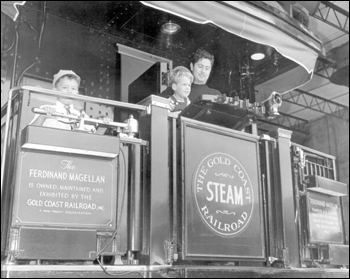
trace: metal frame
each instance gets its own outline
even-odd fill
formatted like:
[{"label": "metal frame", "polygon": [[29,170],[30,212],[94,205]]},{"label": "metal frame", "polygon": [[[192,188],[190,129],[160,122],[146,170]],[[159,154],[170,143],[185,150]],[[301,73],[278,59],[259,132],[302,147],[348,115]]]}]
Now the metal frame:
[{"label": "metal frame", "polygon": [[[320,2],[324,5],[322,8],[318,7],[317,11],[313,16],[317,19],[318,19],[335,28],[349,35],[349,31],[345,29],[349,22],[349,12],[348,12],[341,8],[335,5],[329,1],[322,1]],[[335,19],[333,23],[329,18],[330,14],[334,14],[336,21]],[[345,21],[342,23],[339,17],[339,15],[345,16]]]},{"label": "metal frame", "polygon": [[[345,106],[327,99],[299,89],[296,89],[284,95],[283,101],[291,103],[299,106],[344,120],[349,121],[349,108]],[[321,3],[313,17],[349,35],[348,27],[349,21],[349,12],[335,5],[329,1],[321,1]],[[298,132],[307,133],[305,126],[308,122],[307,120],[293,116],[289,114],[284,114],[280,112],[281,117],[269,121],[260,119],[257,121],[278,126],[288,129],[291,129]],[[315,74],[321,77],[329,80],[332,75],[336,70],[334,62],[328,60],[323,57],[319,57],[315,67]],[[330,16],[334,15],[333,21]],[[296,91],[298,94],[294,95]]]},{"label": "metal frame", "polygon": [[[296,89],[292,91],[287,93],[283,97],[283,101],[290,103],[319,112],[324,114],[329,115],[345,120],[349,121],[349,116],[348,114],[349,108],[345,106],[335,102],[313,94],[300,89]],[[297,91],[298,95],[292,93]],[[326,109],[330,109],[330,112],[327,112]]]},{"label": "metal frame", "polygon": [[335,71],[335,62],[332,62],[326,59],[319,57],[316,63],[315,68],[315,74],[326,79],[330,80],[330,78]]},{"label": "metal frame", "polygon": [[[283,95],[283,101],[300,106],[304,108],[308,109],[338,118],[349,122],[349,108],[343,105],[327,99],[299,89],[296,89]],[[306,124],[308,124],[308,120],[280,112],[280,117],[269,121],[268,120],[258,119],[259,122],[265,123],[282,127],[282,128],[291,129],[295,131],[303,133],[307,133]]]},{"label": "metal frame", "polygon": [[[301,207],[296,215],[298,219],[299,229],[299,250],[301,258],[301,267],[312,266],[319,266],[319,263],[324,259],[324,255],[328,255],[328,250],[327,241],[318,241],[312,240],[309,229],[310,227],[308,211],[309,206],[308,197],[309,193],[307,190],[307,176],[315,174],[322,177],[337,181],[336,157],[295,143],[291,143],[292,169],[294,176],[293,182],[296,193],[296,205]],[[323,161],[323,165],[316,162],[312,162],[312,160],[318,160]],[[310,168],[313,164],[314,168],[314,172],[309,172]],[[345,237],[344,226],[342,223],[342,229],[343,235]],[[344,217],[341,216],[342,219],[344,223]]]},{"label": "metal frame", "polygon": [[306,124],[308,124],[308,121],[304,119],[290,115],[283,113],[279,112],[280,116],[272,120],[270,120],[258,119],[258,123],[259,122],[265,123],[281,127],[282,128],[299,132],[306,134],[308,132],[306,128]]}]

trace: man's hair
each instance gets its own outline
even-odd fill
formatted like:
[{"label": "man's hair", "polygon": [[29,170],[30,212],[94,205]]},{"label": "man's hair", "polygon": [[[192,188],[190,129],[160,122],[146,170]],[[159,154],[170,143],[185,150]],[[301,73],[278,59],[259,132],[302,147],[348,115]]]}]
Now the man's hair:
[{"label": "man's hair", "polygon": [[209,52],[202,48],[200,48],[194,53],[192,57],[192,61],[191,61],[193,65],[202,59],[209,59],[211,63],[211,66],[213,66],[214,62],[214,55],[210,54]]},{"label": "man's hair", "polygon": [[171,73],[170,78],[170,85],[175,84],[177,84],[181,76],[187,76],[190,80],[191,84],[193,82],[194,78],[190,70],[185,67],[181,66],[177,66],[179,67],[174,68]]}]

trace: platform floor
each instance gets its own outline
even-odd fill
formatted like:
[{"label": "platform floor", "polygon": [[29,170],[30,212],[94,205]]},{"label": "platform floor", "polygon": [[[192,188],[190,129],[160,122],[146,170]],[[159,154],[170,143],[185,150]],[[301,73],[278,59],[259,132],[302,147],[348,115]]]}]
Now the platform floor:
[{"label": "platform floor", "polygon": [[324,269],[320,268],[294,269],[277,268],[269,267],[251,267],[229,266],[166,266],[158,265],[150,266],[105,266],[105,272],[99,265],[20,265],[2,264],[1,269],[1,278],[105,278],[109,277],[132,278],[349,278],[349,269]]}]

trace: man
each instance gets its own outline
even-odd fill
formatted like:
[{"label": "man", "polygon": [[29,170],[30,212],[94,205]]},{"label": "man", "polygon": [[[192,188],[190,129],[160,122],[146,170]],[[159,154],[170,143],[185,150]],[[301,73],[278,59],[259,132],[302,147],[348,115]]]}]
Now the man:
[{"label": "man", "polygon": [[[206,94],[213,95],[217,95],[221,96],[221,94],[218,90],[210,88],[206,84],[211,72],[214,62],[214,56],[205,50],[203,49],[198,49],[193,56],[190,66],[192,72],[194,77],[194,81],[191,87],[191,92],[189,96],[190,101],[192,102],[200,97],[201,95]],[[171,87],[166,88],[159,96],[163,97],[168,98],[173,94]]]}]

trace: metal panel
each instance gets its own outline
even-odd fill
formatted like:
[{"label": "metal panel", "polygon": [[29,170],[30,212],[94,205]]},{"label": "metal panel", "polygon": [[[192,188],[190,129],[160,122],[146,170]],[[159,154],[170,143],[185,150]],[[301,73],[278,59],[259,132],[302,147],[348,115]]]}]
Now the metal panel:
[{"label": "metal panel", "polygon": [[344,265],[349,265],[349,246],[347,245],[329,244],[329,259],[331,264]]},{"label": "metal panel", "polygon": [[57,152],[72,153],[93,156],[112,158],[118,157],[119,152],[119,138],[100,135],[77,132],[73,132],[68,130],[62,130],[53,128],[33,126],[27,126],[22,133],[22,148]]},{"label": "metal panel", "polygon": [[308,186],[308,190],[315,191],[326,194],[336,196],[346,196],[348,193],[347,185],[344,183],[339,182],[334,180],[325,178],[317,175],[312,175],[307,177],[309,180]]},{"label": "metal panel", "polygon": [[81,260],[92,260],[96,253],[96,230],[80,230],[31,228],[22,227],[20,230],[18,259],[43,259],[70,260],[74,259]]},{"label": "metal panel", "polygon": [[[115,37],[109,36],[102,32],[97,32],[93,29],[80,24],[76,24],[71,21],[46,13],[45,26],[43,34],[43,39],[44,43],[40,50],[40,63],[37,63],[28,69],[25,74],[49,81],[51,81],[54,74],[60,69],[73,69],[81,78],[81,82],[80,86],[85,95],[108,99],[115,100],[115,92],[120,89],[116,87],[116,53],[114,47]],[[19,28],[20,34],[20,38],[26,38],[20,43],[18,52],[19,58],[17,63],[18,73],[24,73],[23,70],[34,62],[38,52],[38,48],[36,40],[28,39],[35,36],[35,32],[22,23]],[[35,19],[38,11],[32,8],[27,8],[31,5],[35,6],[35,3],[26,3],[21,12],[21,17],[25,18],[27,23],[32,25],[35,29],[40,30],[40,21]],[[57,4],[52,1],[48,6],[48,11]],[[69,13],[64,6],[65,14]],[[62,40],[56,40],[57,37],[62,37]]]},{"label": "metal panel", "polygon": [[308,192],[306,197],[307,201],[308,223],[309,238],[309,242],[314,243],[343,243],[344,238],[343,233],[343,228],[341,212],[341,207],[339,197],[331,196],[314,192]]}]

